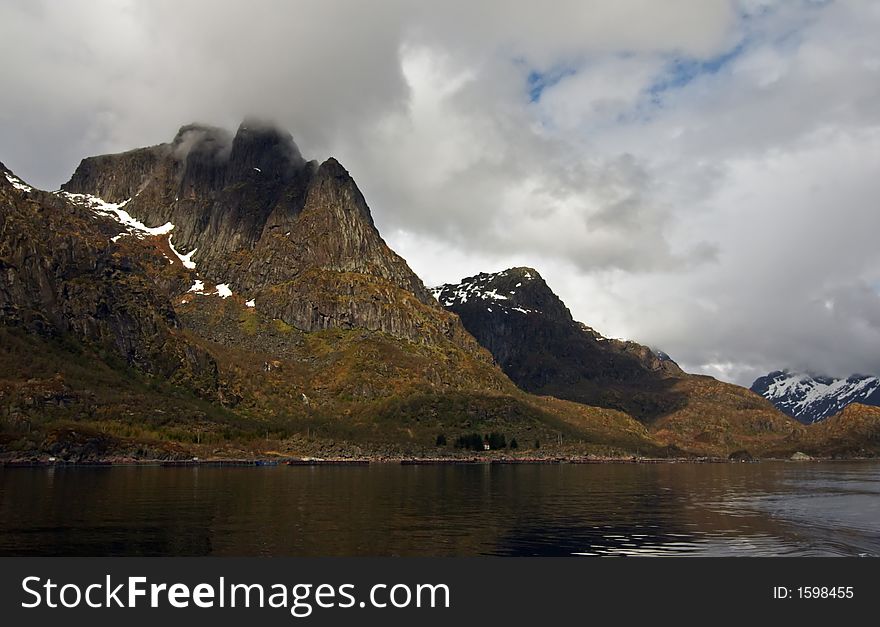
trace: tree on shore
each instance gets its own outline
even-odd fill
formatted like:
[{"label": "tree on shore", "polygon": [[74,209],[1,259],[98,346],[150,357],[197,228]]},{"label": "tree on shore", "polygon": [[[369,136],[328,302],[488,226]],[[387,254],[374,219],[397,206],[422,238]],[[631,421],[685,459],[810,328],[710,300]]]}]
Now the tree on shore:
[{"label": "tree on shore", "polygon": [[488,442],[490,450],[500,450],[506,448],[507,444],[504,434],[496,432],[491,432],[486,438]]},{"label": "tree on shore", "polygon": [[455,442],[455,448],[459,448],[467,450],[483,450],[483,437],[476,433],[472,433],[470,434],[460,435]]}]

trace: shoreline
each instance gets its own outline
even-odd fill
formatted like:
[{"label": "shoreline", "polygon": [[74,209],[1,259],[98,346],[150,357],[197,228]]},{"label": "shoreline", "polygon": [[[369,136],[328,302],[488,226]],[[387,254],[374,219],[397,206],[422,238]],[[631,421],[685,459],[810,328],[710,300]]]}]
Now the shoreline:
[{"label": "shoreline", "polygon": [[421,457],[388,457],[331,458],[314,458],[306,457],[237,459],[232,458],[176,460],[115,458],[79,461],[54,460],[50,458],[0,460],[0,468],[75,468],[98,467],[136,467],[140,466],[179,468],[218,467],[262,467],[371,466],[389,465],[412,466],[466,465],[575,465],[608,464],[749,464],[767,462],[810,463],[878,461],[878,458],[860,457],[844,458],[816,457],[794,460],[787,458],[758,458],[750,460],[730,459],[718,457],[692,457],[670,458],[631,457],[564,456],[542,457],[490,457],[486,456],[437,458]]}]

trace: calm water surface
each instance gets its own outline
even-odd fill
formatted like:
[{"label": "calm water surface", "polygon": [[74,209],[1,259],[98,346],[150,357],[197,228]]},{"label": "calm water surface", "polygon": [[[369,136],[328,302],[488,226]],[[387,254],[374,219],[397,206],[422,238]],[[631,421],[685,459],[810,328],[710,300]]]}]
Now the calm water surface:
[{"label": "calm water surface", "polygon": [[169,468],[153,467],[0,469],[0,555],[502,555],[880,555],[880,463],[817,463],[609,465],[506,465],[225,468]]}]

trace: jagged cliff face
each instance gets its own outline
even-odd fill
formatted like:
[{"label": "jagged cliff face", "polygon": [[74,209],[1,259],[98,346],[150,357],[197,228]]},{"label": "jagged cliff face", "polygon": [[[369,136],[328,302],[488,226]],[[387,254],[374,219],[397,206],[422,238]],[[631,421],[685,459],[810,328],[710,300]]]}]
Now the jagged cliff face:
[{"label": "jagged cliff face", "polygon": [[[93,195],[114,203],[126,202],[125,211],[149,226],[172,224],[171,244],[197,266],[192,278],[210,285],[222,284],[256,303],[266,313],[306,331],[335,327],[362,327],[412,339],[462,336],[453,317],[445,317],[409,266],[385,244],[374,225],[367,203],[347,171],[333,158],[321,164],[304,160],[289,134],[255,123],[244,123],[233,138],[220,129],[194,125],[183,127],[171,143],[120,154],[85,159],[62,189],[68,193]],[[425,308],[438,310],[426,317]]]}]

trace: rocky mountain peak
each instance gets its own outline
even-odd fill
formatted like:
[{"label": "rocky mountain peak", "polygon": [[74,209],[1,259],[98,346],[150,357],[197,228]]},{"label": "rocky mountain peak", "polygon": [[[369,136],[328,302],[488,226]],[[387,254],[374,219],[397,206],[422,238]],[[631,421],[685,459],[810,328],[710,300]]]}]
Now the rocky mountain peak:
[{"label": "rocky mountain peak", "polygon": [[[171,250],[192,265],[193,281],[223,286],[262,306],[275,317],[306,331],[336,326],[363,327],[414,338],[424,331],[424,319],[436,316],[417,309],[425,306],[438,314],[436,333],[456,335],[454,319],[442,312],[410,267],[385,244],[374,224],[368,204],[347,170],[332,156],[321,164],[305,160],[290,133],[264,122],[248,119],[233,133],[200,123],[183,126],[170,143],[120,154],[85,158],[63,190],[124,206],[128,216],[149,228],[164,227]],[[399,304],[410,298],[418,305],[404,316]]]},{"label": "rocky mountain peak", "polygon": [[323,200],[331,204],[335,203],[347,211],[355,211],[372,229],[374,224],[371,213],[364,198],[350,174],[334,157],[330,157],[318,166],[315,175],[314,187],[323,194],[330,194]]},{"label": "rocky mountain peak", "polygon": [[329,179],[336,179],[342,182],[348,183],[353,181],[347,169],[342,166],[337,159],[333,157],[330,157],[320,165],[318,169],[318,174]]},{"label": "rocky mountain peak", "polygon": [[177,163],[179,183],[176,197],[217,192],[230,185],[250,184],[259,187],[277,187],[290,182],[307,165],[290,133],[266,123],[255,121],[246,121],[241,124],[234,136],[224,129],[197,123],[183,126],[169,145],[169,152]]},{"label": "rocky mountain peak", "polygon": [[213,152],[224,158],[228,157],[233,137],[226,129],[200,123],[192,123],[181,126],[170,144],[174,151],[174,156],[182,161],[189,153],[193,149],[209,153]]},{"label": "rocky mountain peak", "polygon": [[460,283],[444,285],[431,290],[442,306],[459,315],[466,329],[491,352],[506,374],[516,383],[528,391],[625,411],[642,420],[649,420],[675,406],[679,401],[677,395],[669,393],[667,379],[683,376],[682,370],[672,360],[636,343],[609,339],[583,324],[575,321],[570,311],[534,268],[516,267],[495,273],[482,273],[463,279]]},{"label": "rocky mountain peak", "polygon": [[247,120],[239,126],[232,143],[227,176],[227,181],[239,181],[256,173],[265,177],[289,180],[297,170],[307,164],[291,134],[272,125],[252,120]]},{"label": "rocky mountain peak", "polygon": [[447,308],[484,308],[491,312],[496,310],[509,314],[519,315],[540,314],[551,319],[567,322],[573,321],[570,311],[551,289],[535,269],[527,267],[517,267],[494,273],[481,273],[464,279],[458,284],[448,284],[434,288],[432,292],[440,303]]}]

